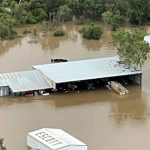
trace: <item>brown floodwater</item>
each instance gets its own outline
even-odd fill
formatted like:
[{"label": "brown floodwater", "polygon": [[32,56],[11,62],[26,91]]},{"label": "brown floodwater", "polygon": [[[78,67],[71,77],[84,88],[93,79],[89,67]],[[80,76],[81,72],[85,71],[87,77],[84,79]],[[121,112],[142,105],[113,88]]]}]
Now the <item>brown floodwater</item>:
[{"label": "brown floodwater", "polygon": [[[74,92],[66,93],[59,93],[46,96],[28,97],[30,98],[22,97],[0,97],[0,136],[5,139],[4,143],[8,150],[27,150],[26,141],[26,137],[27,133],[33,130],[46,127],[51,128],[61,128],[84,142],[88,144],[88,150],[149,150],[150,146],[149,140],[150,136],[150,84],[149,80],[150,72],[150,61],[147,61],[143,69],[143,83],[141,87],[136,85],[128,86],[130,94],[126,96],[120,96],[106,89],[99,89],[92,91],[83,91],[79,93]],[[78,30],[82,27],[70,24],[62,25],[62,28],[68,33],[63,37],[59,38],[57,37],[53,37],[51,32],[50,32],[43,36],[44,29],[39,26],[30,26],[22,27],[18,29],[20,33],[27,28],[31,30],[35,27],[38,31],[36,36],[31,33],[21,38],[9,41],[6,41],[0,44],[0,73],[31,69],[32,65],[39,64],[49,63],[51,58],[64,58],[71,61],[76,60],[102,57],[109,56],[115,56],[116,52],[115,48],[111,43],[111,31],[105,31],[100,41],[93,41],[83,40]],[[145,29],[148,34],[149,30],[147,25]],[[36,44],[31,42],[31,40],[37,40]]]}]

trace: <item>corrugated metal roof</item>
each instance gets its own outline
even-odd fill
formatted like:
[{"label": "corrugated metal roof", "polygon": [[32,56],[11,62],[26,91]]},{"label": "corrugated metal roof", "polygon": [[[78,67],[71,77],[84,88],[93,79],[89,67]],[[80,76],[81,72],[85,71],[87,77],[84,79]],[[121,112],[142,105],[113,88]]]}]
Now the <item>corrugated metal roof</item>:
[{"label": "corrugated metal roof", "polygon": [[51,149],[55,150],[58,149],[72,145],[75,146],[87,146],[87,145],[80,141],[75,138],[64,131],[60,129],[42,128],[44,129],[40,129],[29,133],[27,134],[29,135],[38,141],[45,145]]},{"label": "corrugated metal roof", "polygon": [[87,80],[101,78],[111,77],[128,75],[139,74],[143,72],[135,70],[134,69],[134,68],[130,66],[130,67],[125,66],[124,64],[120,64],[118,63],[119,59],[118,57],[108,57],[106,58],[92,59],[86,60],[76,61],[61,63],[49,64],[33,66],[33,68],[41,70],[42,73],[50,79],[57,83],[61,83],[75,81]]},{"label": "corrugated metal roof", "polygon": [[13,92],[20,92],[34,90],[46,89],[51,88],[51,87],[45,79],[43,74],[40,71],[36,70],[31,70],[27,71],[17,72],[10,73],[0,74],[0,86],[9,86]]},{"label": "corrugated metal roof", "polygon": [[1,80],[0,78],[0,87],[8,86],[7,80]]}]

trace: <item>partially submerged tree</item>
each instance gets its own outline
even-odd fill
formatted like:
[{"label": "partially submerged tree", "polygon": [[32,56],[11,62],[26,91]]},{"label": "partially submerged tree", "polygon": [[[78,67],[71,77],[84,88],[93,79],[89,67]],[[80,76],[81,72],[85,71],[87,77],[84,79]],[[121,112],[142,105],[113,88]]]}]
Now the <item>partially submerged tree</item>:
[{"label": "partially submerged tree", "polygon": [[118,29],[116,28],[120,28],[118,27],[125,22],[125,20],[124,16],[118,14],[114,14],[109,11],[106,12],[105,11],[102,15],[102,18],[105,24],[106,30],[108,26],[109,23],[111,26],[112,31],[116,31]]},{"label": "partially submerged tree", "polygon": [[119,15],[115,14],[117,15],[113,15],[111,18],[111,21],[110,22],[112,31],[116,31],[120,26],[120,25],[124,23],[125,20],[123,16]]},{"label": "partially submerged tree", "polygon": [[149,44],[144,41],[144,34],[141,30],[137,29],[134,29],[133,32],[126,32],[122,30],[120,30],[118,31],[113,33],[113,38],[115,43],[116,43],[119,56],[121,57],[119,58],[125,62],[125,64],[132,65],[136,68],[140,67],[138,68],[142,69],[141,68],[148,57],[148,53],[150,52],[150,48]]},{"label": "partially submerged tree", "polygon": [[64,36],[65,35],[65,31],[61,30],[56,30],[53,35],[57,37]]},{"label": "partially submerged tree", "polygon": [[100,27],[93,24],[92,23],[89,27],[81,29],[81,33],[83,33],[83,38],[88,39],[99,40],[102,34],[103,33],[101,28]]},{"label": "partially submerged tree", "polygon": [[0,150],[6,150],[6,147],[4,145],[3,147],[3,143],[4,139],[2,138],[0,138]]},{"label": "partially submerged tree", "polygon": [[113,14],[109,11],[106,11],[108,12],[104,12],[102,15],[102,18],[105,24],[105,27],[107,30],[108,24],[110,24],[111,20]]}]

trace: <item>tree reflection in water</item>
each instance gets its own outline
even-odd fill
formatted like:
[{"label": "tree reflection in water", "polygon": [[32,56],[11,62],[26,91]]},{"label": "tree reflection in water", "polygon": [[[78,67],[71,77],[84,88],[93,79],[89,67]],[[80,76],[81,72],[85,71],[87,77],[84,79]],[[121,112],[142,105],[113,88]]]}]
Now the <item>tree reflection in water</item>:
[{"label": "tree reflection in water", "polygon": [[16,39],[1,41],[0,44],[0,55],[2,55],[6,52],[9,51],[10,48],[13,48],[18,45],[21,45],[21,42],[22,38],[16,38]]},{"label": "tree reflection in water", "polygon": [[[47,30],[45,34],[44,32],[44,35],[42,30],[38,32],[40,32],[40,34],[38,34],[36,38],[41,46],[43,50],[52,50],[56,49],[60,47],[62,42],[69,40],[71,40],[76,41],[78,38],[77,31],[75,27],[76,26],[71,25],[66,27],[67,26],[63,25],[57,28],[61,28],[66,32],[65,36],[61,37],[57,37],[53,36],[53,31]],[[30,36],[31,39],[33,39],[36,37]]]},{"label": "tree reflection in water", "polygon": [[110,116],[114,121],[117,125],[122,125],[127,123],[131,124],[138,123],[140,124],[145,122],[146,121],[147,109],[147,105],[146,100],[144,95],[141,91],[141,87],[138,87],[134,86],[130,88],[129,89],[130,93],[129,95],[124,97],[124,96],[120,99],[119,99],[112,103],[111,108],[111,116]]}]

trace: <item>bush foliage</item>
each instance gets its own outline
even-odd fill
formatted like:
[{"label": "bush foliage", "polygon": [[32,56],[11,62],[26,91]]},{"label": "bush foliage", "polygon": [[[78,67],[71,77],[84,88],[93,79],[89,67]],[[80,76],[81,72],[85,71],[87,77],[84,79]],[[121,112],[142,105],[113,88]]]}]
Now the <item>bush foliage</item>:
[{"label": "bush foliage", "polygon": [[101,37],[102,33],[103,33],[101,28],[98,26],[96,26],[92,24],[92,25],[86,28],[85,27],[80,30],[81,33],[83,33],[83,38],[88,39],[99,40]]},{"label": "bush foliage", "polygon": [[62,30],[57,30],[54,32],[54,36],[59,37],[60,36],[64,36],[65,34],[66,33]]}]

